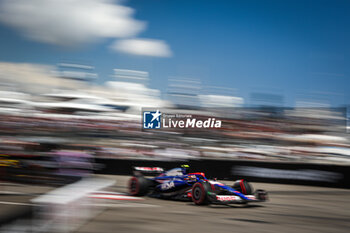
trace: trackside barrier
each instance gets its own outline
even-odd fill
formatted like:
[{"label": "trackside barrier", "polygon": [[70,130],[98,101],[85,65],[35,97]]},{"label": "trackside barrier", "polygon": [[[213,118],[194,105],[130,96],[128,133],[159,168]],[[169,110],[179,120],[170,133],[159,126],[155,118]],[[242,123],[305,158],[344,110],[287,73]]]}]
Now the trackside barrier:
[{"label": "trackside barrier", "polygon": [[221,179],[234,180],[243,178],[253,182],[265,182],[270,183],[293,184],[346,188],[350,188],[350,165],[328,165],[322,164],[300,163],[274,162],[269,162],[234,160],[202,159],[200,160],[174,161],[141,160],[123,159],[96,158],[95,162],[103,164],[103,168],[97,172],[104,174],[132,175],[132,167],[136,166],[143,167],[160,167],[167,169],[178,167],[182,164],[189,164],[191,171],[201,171],[205,173],[208,178],[216,178]]},{"label": "trackside barrier", "polygon": [[45,233],[49,232],[56,233],[66,233],[75,231],[79,227],[83,225],[87,221],[100,213],[105,205],[101,204],[102,199],[89,198],[88,195],[115,184],[114,180],[103,178],[83,178],[83,179],[74,183],[56,189],[31,200],[32,208],[31,218],[17,220],[12,223],[0,228],[0,232],[11,232],[24,233],[28,232],[35,233]]}]

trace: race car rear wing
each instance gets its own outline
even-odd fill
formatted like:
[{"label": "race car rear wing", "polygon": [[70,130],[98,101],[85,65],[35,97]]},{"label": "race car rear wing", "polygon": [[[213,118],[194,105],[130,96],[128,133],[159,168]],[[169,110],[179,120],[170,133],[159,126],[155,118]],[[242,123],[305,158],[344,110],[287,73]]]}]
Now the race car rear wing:
[{"label": "race car rear wing", "polygon": [[133,174],[136,175],[157,175],[164,172],[164,169],[160,167],[135,167],[137,166],[133,167]]}]

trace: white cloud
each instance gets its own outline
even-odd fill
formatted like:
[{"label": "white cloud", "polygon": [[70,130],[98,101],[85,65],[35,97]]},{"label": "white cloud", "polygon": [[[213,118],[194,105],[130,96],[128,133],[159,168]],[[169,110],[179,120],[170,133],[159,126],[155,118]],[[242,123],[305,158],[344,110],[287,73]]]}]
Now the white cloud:
[{"label": "white cloud", "polygon": [[0,0],[0,22],[10,26],[16,29],[27,37],[33,40],[50,44],[59,45],[76,45],[93,41],[103,38],[119,38],[135,36],[145,29],[146,23],[133,19],[133,9],[121,5],[110,0]]},{"label": "white cloud", "polygon": [[164,57],[168,57],[172,56],[172,53],[169,47],[166,42],[161,40],[147,39],[126,39],[122,40],[118,40],[114,42],[111,46],[112,50],[135,55],[151,56]]}]

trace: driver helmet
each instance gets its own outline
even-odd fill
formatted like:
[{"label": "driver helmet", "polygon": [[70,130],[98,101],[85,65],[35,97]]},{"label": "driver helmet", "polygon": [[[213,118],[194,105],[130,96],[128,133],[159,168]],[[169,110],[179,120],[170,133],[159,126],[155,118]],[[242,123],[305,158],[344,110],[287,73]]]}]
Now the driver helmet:
[{"label": "driver helmet", "polygon": [[189,165],[183,164],[185,165],[181,165],[181,166],[183,173],[184,174],[188,174],[189,172],[189,167],[190,169]]}]

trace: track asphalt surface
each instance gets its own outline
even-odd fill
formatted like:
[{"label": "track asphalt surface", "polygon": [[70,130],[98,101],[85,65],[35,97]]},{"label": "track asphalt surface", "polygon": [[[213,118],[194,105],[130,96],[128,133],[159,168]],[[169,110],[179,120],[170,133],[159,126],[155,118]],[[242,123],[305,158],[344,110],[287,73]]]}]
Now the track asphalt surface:
[{"label": "track asphalt surface", "polygon": [[[196,206],[191,202],[187,202],[163,200],[147,197],[135,200],[131,200],[120,198],[111,198],[104,200],[104,210],[95,217],[77,229],[78,233],[96,233],[101,232],[105,233],[122,232],[134,233],[139,232],[147,233],[204,232],[222,233],[227,232],[281,232],[285,233],[294,232],[349,232],[350,226],[350,190],[330,188],[259,183],[251,183],[255,189],[265,189],[269,194],[269,201],[264,203],[254,203],[246,205],[220,205]],[[21,208],[27,204],[30,199],[50,189],[49,188],[28,186],[16,186],[6,188],[0,196],[0,215],[4,215],[14,207]],[[128,176],[104,176],[117,181],[116,185],[105,190],[112,193],[127,193]],[[5,196],[6,191],[14,193]],[[229,185],[233,181],[224,181]]]},{"label": "track asphalt surface", "polygon": [[[257,183],[253,183],[254,189],[264,189],[268,191],[270,200],[265,203],[257,203],[245,205],[221,205],[197,206],[190,202],[162,200],[147,197],[143,200],[127,201],[109,200],[110,206],[90,222],[81,227],[78,232],[82,233],[111,232],[140,232],[149,233],[157,232],[161,233],[170,232],[213,232],[217,233],[228,232],[294,232],[349,232],[350,226],[350,190],[329,188],[302,186]],[[129,177],[115,176],[118,184],[109,191],[122,192],[127,192],[126,188]],[[225,181],[229,184],[233,181]]]}]

